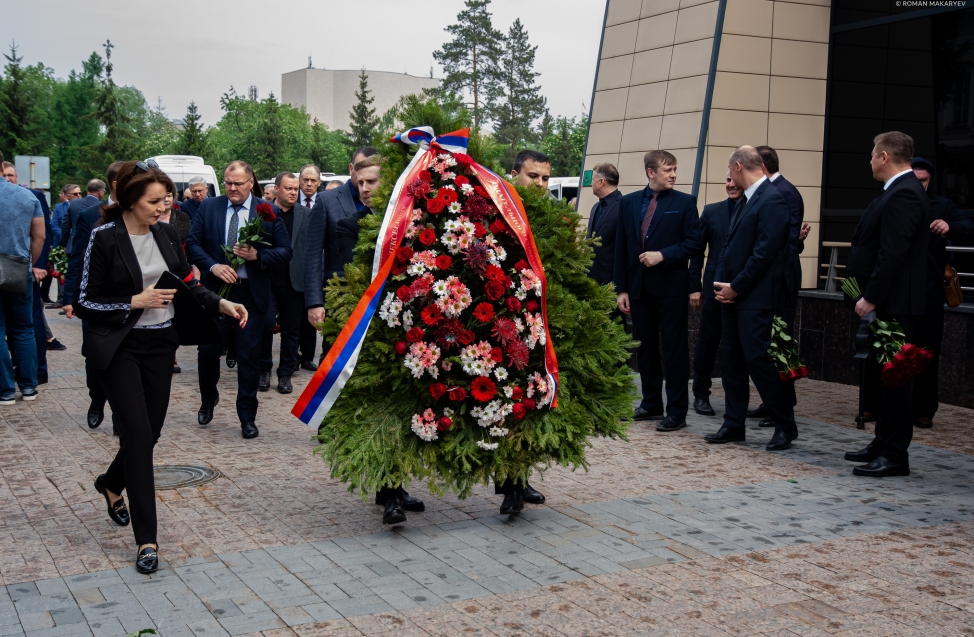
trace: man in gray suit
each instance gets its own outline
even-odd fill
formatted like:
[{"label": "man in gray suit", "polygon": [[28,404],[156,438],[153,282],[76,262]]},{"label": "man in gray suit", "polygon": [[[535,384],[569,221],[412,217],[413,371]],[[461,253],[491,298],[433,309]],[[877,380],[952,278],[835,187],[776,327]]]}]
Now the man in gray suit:
[{"label": "man in gray suit", "polygon": [[348,218],[358,218],[365,207],[358,196],[356,163],[378,153],[374,147],[364,147],[354,151],[349,169],[350,180],[343,186],[319,193],[311,211],[306,242],[304,246],[304,298],[308,320],[313,326],[325,320],[325,313],[323,289],[325,282],[335,274],[343,277],[345,265],[338,244],[337,221]]},{"label": "man in gray suit", "polygon": [[281,337],[280,362],[278,369],[278,391],[284,395],[293,392],[291,377],[297,368],[300,331],[304,316],[304,246],[311,209],[296,204],[299,194],[299,179],[291,172],[282,172],[275,179],[276,195],[275,214],[283,220],[292,245],[293,256],[290,262],[273,266],[271,301],[266,320],[260,351],[260,374],[258,391],[268,391],[270,387],[270,373],[273,366],[272,343],[275,324],[279,324]]}]

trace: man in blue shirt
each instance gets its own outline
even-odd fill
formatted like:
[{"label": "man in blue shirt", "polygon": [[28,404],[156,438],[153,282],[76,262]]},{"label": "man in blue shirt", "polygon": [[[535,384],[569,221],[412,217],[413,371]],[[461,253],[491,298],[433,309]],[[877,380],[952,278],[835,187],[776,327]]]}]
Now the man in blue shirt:
[{"label": "man in blue shirt", "polygon": [[[62,187],[60,194],[60,202],[54,207],[50,221],[51,229],[51,247],[62,246],[62,223],[71,201],[81,198],[81,191],[79,186],[75,184],[68,184]],[[52,304],[48,294],[53,281],[53,277],[48,277],[43,281],[41,289],[44,302],[52,305],[49,309],[55,309],[61,307],[63,296],[63,286],[59,286],[57,302]]]}]

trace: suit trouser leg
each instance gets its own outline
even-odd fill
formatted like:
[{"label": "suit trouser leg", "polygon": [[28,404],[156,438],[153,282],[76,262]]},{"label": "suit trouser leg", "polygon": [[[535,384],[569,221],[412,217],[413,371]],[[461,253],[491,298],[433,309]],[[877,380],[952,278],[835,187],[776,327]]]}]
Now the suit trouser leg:
[{"label": "suit trouser leg", "polygon": [[[92,404],[99,407],[103,407],[107,400],[106,394],[102,387],[98,376],[95,370],[91,368],[86,357],[85,365],[86,379],[86,385],[88,389],[90,399]],[[87,332],[88,320],[82,321],[82,328],[83,348]]]},{"label": "suit trouser leg", "polygon": [[934,418],[939,406],[939,361],[944,331],[944,304],[940,304],[927,306],[924,316],[916,318],[916,334],[914,344],[925,349],[933,350],[933,358],[926,369],[913,382],[913,407],[914,417]]},{"label": "suit trouser leg", "polygon": [[313,325],[307,320],[307,315],[303,303],[303,293],[297,293],[301,295],[301,317],[300,324],[299,361],[313,361],[315,355],[317,342],[317,331]]},{"label": "suit trouser leg", "polygon": [[[795,324],[797,312],[797,306],[798,298],[797,289],[788,291],[789,297],[789,306],[783,309],[780,315],[787,325],[787,331],[790,336],[795,337]],[[785,383],[785,390],[786,398],[792,406],[797,405],[797,398],[794,382]]]},{"label": "suit trouser leg", "polygon": [[266,313],[258,311],[249,289],[249,285],[245,284],[231,291],[230,297],[234,302],[242,304],[247,308],[250,319],[244,328],[240,328],[238,323],[230,318],[236,349],[238,374],[238,389],[236,403],[237,415],[241,422],[256,420],[258,405],[257,397],[260,369],[260,348]]},{"label": "suit trouser leg", "polygon": [[749,394],[748,371],[738,323],[739,319],[737,311],[730,305],[721,304],[722,329],[720,357],[721,369],[721,380],[725,395],[725,410],[723,426],[744,430]]},{"label": "suit trouser leg", "polygon": [[270,301],[270,306],[265,317],[264,328],[262,334],[260,348],[260,373],[270,373],[273,368],[273,356],[272,352],[274,328],[278,321],[278,310],[280,306],[279,299],[279,288],[273,287],[271,292]]},{"label": "suit trouser leg", "polygon": [[701,397],[709,397],[712,384],[712,375],[721,339],[721,304],[713,299],[704,299],[702,305],[699,328],[695,348],[693,369],[694,373],[693,386],[693,395]]},{"label": "suit trouser leg", "polygon": [[[894,462],[908,462],[908,448],[913,438],[913,407],[912,403],[913,383],[898,387],[888,388],[881,385],[881,367],[877,364],[874,369],[880,388],[879,415],[874,433],[880,448],[880,455]],[[898,321],[906,336],[906,342],[915,343],[917,317],[909,316],[896,316],[894,317],[880,317],[884,319],[894,318]]]},{"label": "suit trouser leg", "polygon": [[127,493],[134,535],[137,545],[156,543],[157,524],[153,469],[153,449],[160,436],[168,408],[172,377],[172,362],[178,342],[174,327],[162,330],[132,330],[122,343],[108,368],[96,371],[99,378],[106,388],[113,413],[118,414],[120,447],[105,475],[105,487],[116,494]]},{"label": "suit trouser leg", "polygon": [[662,397],[663,376],[659,349],[660,327],[657,300],[644,294],[637,299],[630,301],[633,327],[633,337],[640,342],[637,353],[642,392],[641,406],[653,415],[660,414],[664,412]]},{"label": "suit trouser leg", "polygon": [[688,300],[686,296],[676,296],[674,297],[661,297],[656,300],[658,311],[662,353],[665,364],[666,394],[667,399],[666,414],[678,421],[685,419],[688,409],[689,356],[688,337]]},{"label": "suit trouser leg", "polygon": [[748,374],[756,387],[769,413],[770,418],[774,421],[776,430],[795,430],[794,412],[786,384],[782,382],[768,352],[770,346],[772,322],[775,312],[771,310],[742,310],[737,311],[737,323]]},{"label": "suit trouser leg", "polygon": [[304,297],[302,292],[298,292],[289,286],[278,293],[279,322],[281,327],[280,363],[278,369],[278,376],[292,376],[297,368],[299,359],[298,355],[302,324],[310,325],[306,319],[306,314],[304,310]]}]

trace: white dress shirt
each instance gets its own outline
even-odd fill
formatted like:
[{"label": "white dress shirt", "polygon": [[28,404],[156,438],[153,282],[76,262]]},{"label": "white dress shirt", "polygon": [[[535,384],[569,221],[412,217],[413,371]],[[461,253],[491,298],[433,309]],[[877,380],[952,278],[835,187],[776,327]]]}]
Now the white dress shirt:
[{"label": "white dress shirt", "polygon": [[310,208],[314,206],[318,192],[315,193],[309,197],[303,192],[300,192],[299,201],[298,200],[299,205],[307,207],[306,199],[310,199]]},{"label": "white dress shirt", "polygon": [[775,179],[779,177],[780,177],[780,172],[776,172],[768,177],[769,181],[774,182]]},{"label": "white dress shirt", "polygon": [[747,199],[749,201],[754,193],[763,182],[768,179],[766,176],[762,176],[761,178],[745,190],[744,195]]},{"label": "white dress shirt", "polygon": [[[238,229],[244,226],[249,221],[249,208],[253,199],[249,197],[241,204],[241,208],[237,211],[238,223]],[[233,203],[228,200],[224,233],[224,242],[226,241],[230,228],[231,219],[234,213]],[[239,279],[247,279],[248,275],[246,269],[246,265],[242,265],[236,272]]]},{"label": "white dress shirt", "polygon": [[892,183],[894,181],[901,176],[906,174],[912,172],[912,167],[899,172],[886,181],[884,185],[884,190],[887,190]]}]

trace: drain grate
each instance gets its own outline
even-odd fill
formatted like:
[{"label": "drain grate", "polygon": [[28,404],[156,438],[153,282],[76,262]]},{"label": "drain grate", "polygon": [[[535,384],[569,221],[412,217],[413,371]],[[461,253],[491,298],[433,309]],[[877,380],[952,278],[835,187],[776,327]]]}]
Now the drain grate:
[{"label": "drain grate", "polygon": [[220,477],[220,473],[212,467],[188,465],[155,465],[154,470],[155,489],[175,489],[190,486],[194,486],[206,483]]}]

